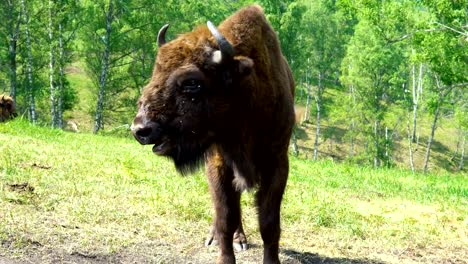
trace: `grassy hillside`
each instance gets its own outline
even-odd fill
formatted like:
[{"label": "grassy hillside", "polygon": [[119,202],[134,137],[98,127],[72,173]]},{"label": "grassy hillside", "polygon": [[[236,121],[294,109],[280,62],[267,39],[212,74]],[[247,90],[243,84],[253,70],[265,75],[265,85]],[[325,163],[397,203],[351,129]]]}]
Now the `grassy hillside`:
[{"label": "grassy hillside", "polygon": [[[216,256],[216,248],[204,248],[203,242],[211,221],[211,206],[206,182],[202,172],[186,177],[177,175],[170,161],[153,155],[149,146],[141,146],[130,138],[99,136],[83,133],[72,133],[32,126],[21,120],[0,124],[0,263],[54,263],[58,262],[85,263],[148,263],[212,263]],[[468,257],[468,179],[466,175],[413,175],[408,171],[396,169],[373,170],[365,167],[337,164],[330,161],[314,162],[298,158],[291,158],[291,171],[282,211],[281,259],[287,263],[464,263]],[[251,249],[237,254],[238,263],[259,263],[261,259],[261,241],[258,231],[252,193],[245,193],[242,200],[244,222]]]},{"label": "grassy hillside", "polygon": [[[356,163],[368,163],[368,158],[364,156],[368,142],[362,135],[356,136],[355,141],[353,157],[350,157],[350,140],[347,134],[350,127],[350,118],[343,108],[337,107],[343,99],[349,96],[346,91],[338,87],[327,87],[324,97],[325,104],[322,108],[322,117],[318,151],[318,159],[330,159],[336,161],[348,161]],[[453,172],[458,173],[462,146],[461,132],[451,110],[446,112],[438,120],[428,166],[430,172],[437,173]],[[386,115],[385,123],[388,127],[391,138],[392,149],[390,153],[392,165],[399,168],[411,168],[409,154],[408,132],[407,127],[409,118],[413,118],[411,113],[408,117],[408,110],[393,104]],[[433,120],[433,116],[429,114],[423,104],[418,112],[417,125],[417,132],[418,142],[412,144],[414,155],[414,166],[417,171],[422,171]],[[301,123],[296,131],[300,156],[306,158],[312,158],[316,131],[316,105],[312,99],[311,106],[311,113],[309,122]],[[306,90],[304,86],[298,86],[296,96],[296,108],[299,115],[302,119],[305,113],[306,95]],[[465,154],[464,165],[468,161]],[[310,89],[315,90],[316,86]],[[466,165],[464,170],[466,174]]]}]

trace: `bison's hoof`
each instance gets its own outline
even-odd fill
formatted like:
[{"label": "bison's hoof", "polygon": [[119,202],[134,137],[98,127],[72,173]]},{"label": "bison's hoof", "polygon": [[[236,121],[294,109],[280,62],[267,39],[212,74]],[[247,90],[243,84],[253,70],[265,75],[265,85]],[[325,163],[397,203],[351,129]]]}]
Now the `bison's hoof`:
[{"label": "bison's hoof", "polygon": [[233,246],[236,251],[244,251],[248,249],[248,246],[246,237],[244,232],[242,228],[238,228],[239,229],[235,231],[233,242]]},{"label": "bison's hoof", "polygon": [[213,237],[215,236],[210,236],[206,239],[205,244],[205,246],[216,246],[218,245],[218,241]]},{"label": "bison's hoof", "polygon": [[242,251],[244,251],[248,249],[248,244],[246,242],[242,243],[240,243],[234,242],[233,245],[234,250],[239,251],[237,252]]},{"label": "bison's hoof", "polygon": [[[234,250],[238,252],[247,250],[248,249],[248,245],[246,239],[244,238],[242,239],[235,239],[233,242],[233,246]],[[209,236],[206,240],[205,242],[205,246],[217,246],[218,244],[218,240],[213,237],[215,236]]]}]

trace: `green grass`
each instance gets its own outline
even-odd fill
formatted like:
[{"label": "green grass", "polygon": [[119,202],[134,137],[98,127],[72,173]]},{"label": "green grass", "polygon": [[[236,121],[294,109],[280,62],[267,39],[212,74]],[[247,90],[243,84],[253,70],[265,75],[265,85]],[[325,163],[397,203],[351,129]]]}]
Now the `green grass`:
[{"label": "green grass", "polygon": [[[170,161],[152,154],[150,146],[141,146],[131,138],[94,135],[82,133],[77,134],[39,127],[18,119],[0,125],[0,256],[37,261],[37,255],[56,255],[77,263],[71,256],[101,256],[104,262],[115,259],[125,262],[125,258],[136,257],[140,262],[176,263],[182,258],[197,263],[213,262],[216,256],[215,250],[207,250],[201,246],[210,224],[212,212],[207,184],[202,172],[186,177],[179,176]],[[408,262],[446,262],[463,263],[468,257],[468,176],[459,174],[422,175],[399,169],[375,169],[327,161],[315,162],[291,157],[290,174],[282,211],[282,260],[287,263],[307,263],[318,256],[321,261],[332,260],[344,261],[367,260],[395,263]],[[245,193],[242,200],[245,229],[250,243],[257,246],[247,252],[238,254],[241,263],[259,263],[261,256],[261,241],[258,231],[252,193]],[[13,184],[25,184],[23,190]]]}]

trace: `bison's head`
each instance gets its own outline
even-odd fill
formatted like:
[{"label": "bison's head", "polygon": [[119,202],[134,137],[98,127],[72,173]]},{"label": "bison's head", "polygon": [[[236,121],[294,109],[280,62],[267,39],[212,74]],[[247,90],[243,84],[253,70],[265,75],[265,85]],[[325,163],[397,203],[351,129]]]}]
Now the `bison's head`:
[{"label": "bison's head", "polygon": [[201,27],[170,42],[166,43],[164,36],[168,26],[163,26],[158,35],[158,44],[160,48],[157,56],[152,79],[146,86],[138,102],[138,112],[133,122],[132,131],[136,139],[142,144],[149,144],[154,145],[153,152],[159,155],[171,157],[174,161],[177,169],[182,173],[194,170],[203,158],[207,149],[220,138],[229,134],[232,126],[236,126],[229,120],[233,113],[232,101],[241,99],[235,89],[248,80],[253,64],[252,59],[242,56],[237,56],[233,47],[210,21],[207,27]]},{"label": "bison's head", "polygon": [[12,98],[8,96],[2,95],[1,94],[0,101],[0,121],[11,119],[17,116],[16,110],[15,108],[15,104]]}]

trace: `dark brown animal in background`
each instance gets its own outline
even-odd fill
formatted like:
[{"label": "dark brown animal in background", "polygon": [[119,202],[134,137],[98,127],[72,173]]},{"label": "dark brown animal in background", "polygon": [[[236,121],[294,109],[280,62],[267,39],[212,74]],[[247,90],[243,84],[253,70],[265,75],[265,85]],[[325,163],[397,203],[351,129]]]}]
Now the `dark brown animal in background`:
[{"label": "dark brown animal in background", "polygon": [[0,122],[3,122],[7,120],[15,118],[17,115],[14,101],[11,97],[4,95],[0,95]]},{"label": "dark brown animal in background", "polygon": [[217,263],[235,263],[233,242],[245,250],[247,240],[242,229],[240,202],[241,191],[256,187],[256,200],[260,230],[264,245],[263,263],[279,263],[280,207],[288,176],[288,146],[295,119],[293,102],[294,83],[290,69],[281,52],[277,36],[267,21],[261,8],[256,5],[242,9],[228,18],[217,28],[208,21],[208,27],[202,26],[167,43],[164,36],[168,25],[162,28],[158,36],[159,51],[156,60],[152,78],[138,102],[138,112],[133,122],[132,131],[136,139],[142,144],[152,144],[154,153],[172,158],[177,169],[182,173],[192,172],[204,161],[215,211],[214,229],[206,243],[210,244],[216,237],[220,249]]}]

